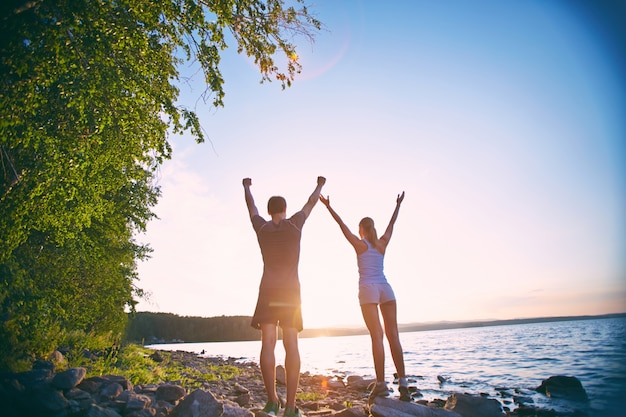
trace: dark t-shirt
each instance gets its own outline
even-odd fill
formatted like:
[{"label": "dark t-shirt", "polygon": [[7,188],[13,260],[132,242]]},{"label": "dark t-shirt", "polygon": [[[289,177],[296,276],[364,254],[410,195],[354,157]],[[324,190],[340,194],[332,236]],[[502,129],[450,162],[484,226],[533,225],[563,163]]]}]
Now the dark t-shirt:
[{"label": "dark t-shirt", "polygon": [[304,211],[299,211],[288,219],[284,219],[278,224],[268,221],[257,215],[252,218],[253,227],[256,232],[264,264],[263,274],[260,285],[260,289],[274,289],[297,290],[299,294],[300,286],[298,271],[298,267],[300,250],[301,230],[306,219]]}]

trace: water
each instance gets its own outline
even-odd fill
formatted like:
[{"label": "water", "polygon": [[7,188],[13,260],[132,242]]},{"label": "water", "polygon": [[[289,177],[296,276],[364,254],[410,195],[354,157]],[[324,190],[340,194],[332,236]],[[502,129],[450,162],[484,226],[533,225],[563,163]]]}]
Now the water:
[{"label": "water", "polygon": [[[523,397],[526,404],[564,412],[580,410],[593,417],[626,416],[626,407],[621,407],[626,396],[626,318],[582,320],[401,333],[407,376],[429,401],[436,398],[445,400],[452,392],[481,393],[496,399],[511,409],[515,408],[512,397]],[[299,339],[303,372],[325,375],[358,375],[369,378],[374,376],[369,335]],[[234,357],[259,363],[260,341],[251,342],[189,343],[151,346],[158,349],[198,352],[205,351],[206,356]],[[586,405],[551,399],[534,391],[544,379],[556,375],[576,376],[581,382],[590,399]],[[388,382],[392,381],[395,370],[386,344],[386,373]],[[276,349],[277,363],[284,363],[284,351],[280,345]],[[439,382],[438,376],[445,378],[444,384]]]}]

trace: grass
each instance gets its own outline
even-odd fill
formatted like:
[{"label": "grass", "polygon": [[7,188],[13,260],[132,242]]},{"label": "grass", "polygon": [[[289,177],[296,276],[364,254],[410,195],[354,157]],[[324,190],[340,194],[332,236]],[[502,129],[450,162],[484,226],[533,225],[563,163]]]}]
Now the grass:
[{"label": "grass", "polygon": [[81,366],[87,369],[87,377],[107,375],[117,375],[125,377],[133,384],[156,384],[164,382],[176,382],[183,386],[191,388],[200,388],[204,382],[218,380],[218,379],[227,380],[232,379],[241,372],[237,367],[230,365],[196,364],[193,368],[172,358],[171,352],[159,351],[159,360],[157,361],[153,355],[156,351],[134,344],[129,344],[116,351],[106,353],[90,358],[82,358],[73,362],[71,367]]},{"label": "grass", "polygon": [[[133,385],[144,384],[158,384],[166,382],[171,382],[189,389],[201,389],[206,382],[220,380],[231,380],[243,372],[239,367],[227,364],[218,365],[205,361],[197,361],[190,366],[177,359],[170,351],[156,351],[137,344],[128,344],[117,350],[106,350],[88,357],[75,351],[69,355],[64,363],[57,363],[57,371],[74,367],[84,367],[87,371],[86,378],[97,376],[110,375],[122,376],[130,381]],[[306,402],[324,400],[327,396],[321,391],[300,390],[295,397]]]},{"label": "grass", "polygon": [[309,392],[299,392],[296,394],[296,398],[306,402],[312,401],[310,402],[321,400],[326,398],[325,394],[318,392],[313,391]]}]

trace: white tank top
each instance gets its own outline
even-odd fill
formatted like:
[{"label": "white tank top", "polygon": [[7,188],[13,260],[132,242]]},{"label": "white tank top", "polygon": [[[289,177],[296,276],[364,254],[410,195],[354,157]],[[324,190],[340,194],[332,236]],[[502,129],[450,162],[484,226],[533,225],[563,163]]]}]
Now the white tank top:
[{"label": "white tank top", "polygon": [[383,271],[384,255],[382,254],[365,239],[363,239],[368,248],[365,252],[357,255],[357,259],[359,275],[359,285],[366,284],[386,283],[387,281]]}]

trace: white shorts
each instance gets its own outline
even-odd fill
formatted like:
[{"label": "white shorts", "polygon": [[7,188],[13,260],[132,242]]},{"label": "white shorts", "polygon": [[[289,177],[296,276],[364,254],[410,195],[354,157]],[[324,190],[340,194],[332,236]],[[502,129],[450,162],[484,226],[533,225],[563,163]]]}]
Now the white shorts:
[{"label": "white shorts", "polygon": [[395,295],[392,288],[389,283],[377,283],[373,284],[365,284],[359,285],[359,302],[361,305],[366,304],[382,304],[387,302],[396,300]]}]

